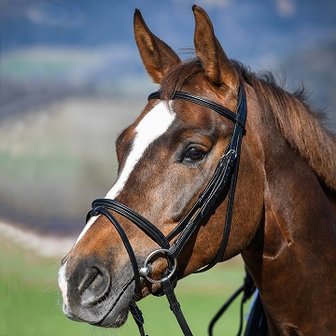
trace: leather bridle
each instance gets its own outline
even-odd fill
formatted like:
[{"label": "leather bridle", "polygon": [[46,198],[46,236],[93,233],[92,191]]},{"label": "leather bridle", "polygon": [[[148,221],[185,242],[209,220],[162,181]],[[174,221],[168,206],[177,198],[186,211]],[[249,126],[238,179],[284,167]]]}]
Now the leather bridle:
[{"label": "leather bridle", "polygon": [[[208,99],[184,92],[176,91],[171,99],[181,99],[208,108],[234,122],[234,126],[231,138],[226,150],[219,162],[212,177],[207,185],[187,214],[171,232],[166,236],[152,223],[129,207],[115,200],[107,199],[97,199],[92,204],[92,210],[88,213],[87,220],[93,216],[102,215],[106,217],[116,229],[121,238],[129,256],[134,274],[135,292],[141,292],[141,278],[153,283],[160,283],[164,294],[167,298],[184,335],[193,335],[186,321],[174,292],[174,284],[176,279],[177,259],[187,242],[199,227],[209,216],[224,198],[228,196],[228,202],[224,228],[221,243],[215,258],[206,266],[197,272],[202,272],[211,268],[218,262],[222,260],[229,240],[233,211],[234,198],[238,173],[242,138],[244,134],[247,109],[244,87],[241,83],[238,90],[238,95],[236,113]],[[139,267],[133,248],[122,226],[112,214],[117,213],[129,220],[161,247],[150,253],[143,265]],[[168,263],[168,267],[162,279],[152,279],[151,274],[151,262],[160,257],[165,258]],[[139,329],[140,335],[145,336],[142,314],[138,307],[133,302],[130,306],[130,310]],[[148,100],[157,99],[162,99],[160,90],[149,95]]]}]

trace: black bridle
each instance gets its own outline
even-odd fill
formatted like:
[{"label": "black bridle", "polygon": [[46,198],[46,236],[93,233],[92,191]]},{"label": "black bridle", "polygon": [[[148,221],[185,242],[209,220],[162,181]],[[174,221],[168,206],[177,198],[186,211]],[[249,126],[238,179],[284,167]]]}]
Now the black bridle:
[{"label": "black bridle", "polygon": [[[129,207],[115,200],[107,199],[97,199],[92,204],[92,210],[88,213],[87,220],[93,216],[102,215],[109,219],[118,232],[128,253],[134,273],[135,292],[141,292],[141,277],[152,283],[160,283],[164,293],[167,297],[171,308],[182,330],[185,335],[193,335],[184,317],[174,292],[174,276],[176,276],[177,258],[190,238],[205,220],[224,198],[228,196],[228,202],[224,228],[221,243],[215,258],[206,266],[197,272],[206,271],[222,260],[229,240],[233,212],[234,198],[238,173],[242,138],[244,134],[247,109],[244,87],[241,83],[238,90],[238,95],[236,113],[208,99],[184,92],[176,91],[171,99],[181,99],[208,108],[234,122],[234,126],[231,138],[227,148],[220,160],[211,179],[188,213],[172,231],[166,236],[152,223]],[[146,259],[142,267],[139,267],[135,254],[126,233],[121,225],[114,216],[114,212],[128,219],[159,245],[159,249],[153,251]],[[168,262],[168,267],[162,279],[157,280],[151,277],[151,262],[159,257],[164,257]],[[138,326],[141,335],[145,335],[142,314],[138,307],[132,302],[130,310]],[[149,95],[148,100],[157,99],[162,99],[160,90]],[[175,238],[174,243],[170,242]]]}]

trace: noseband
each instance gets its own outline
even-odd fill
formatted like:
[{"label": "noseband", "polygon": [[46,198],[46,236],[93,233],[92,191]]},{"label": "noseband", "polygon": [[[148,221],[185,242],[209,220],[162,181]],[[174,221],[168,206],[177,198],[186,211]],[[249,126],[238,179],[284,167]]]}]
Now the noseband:
[{"label": "noseband", "polygon": [[[129,207],[115,200],[107,199],[97,199],[92,204],[92,210],[88,213],[87,220],[93,216],[102,215],[106,217],[116,229],[121,238],[129,256],[133,270],[135,285],[135,292],[141,292],[141,279],[146,279],[150,282],[162,284],[163,294],[167,296],[170,306],[182,330],[185,335],[193,335],[184,317],[174,292],[174,285],[176,281],[177,259],[186,244],[197,229],[209,216],[224,198],[228,196],[228,202],[224,228],[221,243],[215,258],[206,266],[196,272],[202,272],[208,270],[222,260],[229,240],[233,211],[234,197],[238,173],[241,144],[244,133],[247,110],[244,87],[241,83],[238,90],[238,100],[236,113],[210,100],[189,93],[176,91],[171,99],[181,99],[208,108],[234,122],[233,132],[227,148],[220,160],[211,179],[187,214],[170,233],[166,236],[152,223]],[[114,212],[128,219],[161,247],[151,253],[140,268],[135,254],[127,235],[121,225],[114,216]],[[168,267],[162,279],[155,279],[151,277],[151,264],[158,256],[167,259]],[[138,307],[132,302],[130,309],[141,335],[145,336],[142,314]],[[148,100],[157,99],[162,99],[160,90],[149,95]],[[170,242],[175,238],[174,243]]]}]

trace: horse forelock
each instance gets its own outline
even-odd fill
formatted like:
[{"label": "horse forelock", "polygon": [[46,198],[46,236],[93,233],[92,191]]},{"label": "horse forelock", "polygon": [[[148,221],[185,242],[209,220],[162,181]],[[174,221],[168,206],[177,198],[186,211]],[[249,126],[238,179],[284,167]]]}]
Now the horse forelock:
[{"label": "horse forelock", "polygon": [[173,66],[171,70],[163,80],[161,84],[161,95],[163,99],[167,100],[171,99],[176,91],[182,90],[183,87],[190,82],[190,80],[200,73],[205,72],[199,60],[196,58]]}]

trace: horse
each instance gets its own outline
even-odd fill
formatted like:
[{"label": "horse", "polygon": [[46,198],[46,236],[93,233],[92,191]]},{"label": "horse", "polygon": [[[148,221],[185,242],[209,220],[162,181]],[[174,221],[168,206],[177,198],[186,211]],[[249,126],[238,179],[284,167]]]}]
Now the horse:
[{"label": "horse", "polygon": [[141,325],[141,315],[134,302],[151,294],[156,295],[166,294],[184,333],[190,335],[173,290],[180,279],[240,254],[258,290],[267,321],[267,335],[336,335],[336,218],[336,136],[324,127],[322,117],[309,106],[301,92],[290,94],[276,84],[272,77],[255,74],[239,63],[228,58],[216,36],[210,18],[203,9],[195,5],[193,9],[195,20],[194,42],[196,57],[185,62],[164,42],[150,31],[138,9],[134,15],[134,28],[135,38],[143,64],[153,81],[160,85],[160,90],[150,95],[147,105],[134,122],[120,134],[116,142],[116,149],[119,166],[117,180],[103,199],[95,201],[88,217],[87,223],[74,245],[62,262],[59,272],[59,285],[63,298],[63,312],[71,319],[105,327],[119,327],[127,320],[129,310],[136,318]]}]

